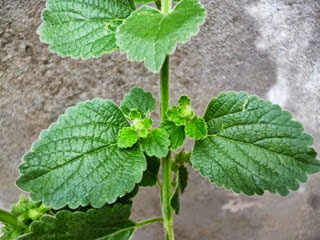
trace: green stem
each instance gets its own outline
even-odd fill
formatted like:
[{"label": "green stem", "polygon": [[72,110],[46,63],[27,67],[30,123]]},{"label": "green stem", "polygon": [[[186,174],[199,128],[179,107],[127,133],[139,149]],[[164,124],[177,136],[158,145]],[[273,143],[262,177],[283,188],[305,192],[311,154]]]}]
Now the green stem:
[{"label": "green stem", "polygon": [[162,0],[161,3],[161,11],[165,14],[166,14],[170,13],[172,4],[172,0]]},{"label": "green stem", "polygon": [[139,228],[144,226],[150,224],[158,222],[163,222],[163,218],[153,218],[149,219],[136,223],[135,228]]},{"label": "green stem", "polygon": [[0,222],[1,222],[5,224],[10,225],[15,227],[19,227],[18,221],[17,217],[13,214],[4,210],[0,209]]},{"label": "green stem", "polygon": [[[162,161],[162,173],[163,179],[161,196],[162,210],[163,215],[165,232],[166,240],[174,240],[173,221],[173,213],[170,200],[171,200],[171,161],[170,157],[171,153],[169,152],[167,156]],[[163,65],[161,69],[160,75],[161,107],[161,118],[163,122],[166,118],[166,114],[169,108],[170,97],[169,80],[169,57],[167,56]]]},{"label": "green stem", "polygon": [[[162,173],[163,179],[161,195],[162,212],[163,216],[166,240],[174,240],[173,219],[173,211],[171,205],[171,161],[170,156],[171,158],[171,152],[169,151],[168,155],[162,159]],[[169,70],[169,56],[167,56],[165,60],[161,69],[160,75],[161,109],[161,119],[162,121],[166,120],[167,116],[167,112],[169,108],[170,102],[170,89],[169,85],[170,81]],[[163,14],[167,14],[171,12],[172,0],[161,0],[161,10]]]},{"label": "green stem", "polygon": [[173,211],[171,205],[171,166],[170,153],[169,153],[166,158],[163,159],[162,164],[163,175],[162,196],[162,213],[163,215],[165,232],[166,240],[174,240],[173,218]]}]

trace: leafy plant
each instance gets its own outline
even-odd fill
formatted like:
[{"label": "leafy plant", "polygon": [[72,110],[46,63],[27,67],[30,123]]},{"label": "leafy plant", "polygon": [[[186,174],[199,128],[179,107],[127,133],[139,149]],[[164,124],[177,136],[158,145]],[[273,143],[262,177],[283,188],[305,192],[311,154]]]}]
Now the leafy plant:
[{"label": "leafy plant", "polygon": [[[305,182],[308,174],[320,171],[320,163],[316,158],[311,136],[305,133],[301,124],[293,120],[291,114],[269,102],[243,92],[230,92],[222,93],[211,100],[203,117],[196,115],[187,96],[181,96],[176,106],[169,106],[169,55],[173,53],[178,43],[184,43],[198,33],[200,25],[205,21],[206,11],[198,0],[182,0],[175,4],[168,0],[99,0],[49,0],[42,16],[43,20],[38,32],[42,41],[48,44],[51,51],[60,55],[86,59],[103,55],[117,50],[128,55],[129,60],[143,61],[149,70],[160,73],[160,100],[161,122],[159,126],[154,126],[150,115],[156,108],[156,99],[149,93],[140,88],[131,89],[119,106],[110,100],[98,99],[82,102],[70,108],[34,142],[29,152],[25,154],[19,168],[21,175],[17,180],[17,185],[23,190],[30,193],[31,200],[23,198],[13,207],[12,212],[0,210],[0,219],[5,225],[1,239],[74,239],[129,240],[137,228],[156,222],[163,222],[166,240],[174,240],[173,214],[180,211],[180,198],[188,184],[188,165],[197,170],[212,183],[238,193],[262,195],[266,191],[286,195],[292,190],[297,190],[300,182]],[[159,186],[161,194],[162,217],[148,219],[138,223],[130,219],[132,200],[141,187]],[[192,152],[188,153],[181,150],[187,136],[195,141]],[[159,175],[160,164],[162,168],[161,179]]]}]

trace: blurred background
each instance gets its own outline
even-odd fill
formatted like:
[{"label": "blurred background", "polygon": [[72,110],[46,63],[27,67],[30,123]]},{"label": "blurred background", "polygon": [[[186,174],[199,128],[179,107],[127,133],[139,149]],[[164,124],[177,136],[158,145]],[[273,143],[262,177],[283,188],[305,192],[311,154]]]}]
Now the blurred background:
[{"label": "blurred background", "polygon": [[[180,95],[189,95],[198,114],[203,114],[209,100],[221,91],[233,90],[246,91],[272,101],[293,113],[295,119],[303,123],[307,132],[311,133],[315,140],[314,147],[320,152],[320,0],[216,0],[206,1],[201,1],[208,9],[207,21],[201,28],[200,34],[187,44],[178,46],[177,50],[171,58],[171,104],[175,103]],[[69,106],[74,105],[80,101],[97,97],[113,99],[118,104],[131,87],[140,86],[158,96],[158,75],[151,74],[142,63],[128,62],[125,56],[118,53],[87,61],[72,60],[49,53],[47,46],[39,41],[36,30],[41,21],[40,16],[45,4],[44,0],[33,1],[21,0],[0,0],[0,207],[9,209],[11,204],[17,201],[20,192],[15,185],[15,179],[19,174],[17,168],[23,155],[42,130],[48,127]],[[182,197],[181,214],[175,217],[176,239],[192,240],[197,239],[212,240],[254,239],[263,240],[320,240],[320,174],[312,175],[307,183],[302,184],[299,191],[290,193],[286,198],[266,193],[263,197],[248,197],[227,191],[210,184],[195,171],[190,169],[190,181],[185,193]],[[133,217],[137,220],[160,215],[159,194],[155,189],[144,188],[139,194],[134,205]],[[157,240],[163,239],[161,226],[156,224],[136,232],[134,240],[144,239]],[[155,117],[160,117],[157,111]]]}]

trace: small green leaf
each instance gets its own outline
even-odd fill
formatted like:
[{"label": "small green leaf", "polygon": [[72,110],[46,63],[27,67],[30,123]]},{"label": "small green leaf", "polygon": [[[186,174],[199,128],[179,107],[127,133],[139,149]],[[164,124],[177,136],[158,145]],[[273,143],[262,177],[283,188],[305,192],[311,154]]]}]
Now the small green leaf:
[{"label": "small green leaf", "polygon": [[199,139],[203,138],[207,136],[207,127],[205,122],[204,119],[197,116],[195,116],[192,120],[187,122],[185,129],[185,131],[188,136],[193,139]]},{"label": "small green leaf", "polygon": [[316,158],[316,153],[311,146],[313,142],[312,137],[305,133],[301,124],[292,120],[291,114],[282,110],[278,105],[274,105],[255,96],[250,96],[246,93],[227,92],[219,95],[209,103],[204,118],[208,127],[208,137],[196,141],[191,159],[194,168],[199,169],[202,175],[208,177],[210,181],[226,188],[249,195],[258,194],[263,194],[265,190],[287,196],[290,190],[297,190],[300,182],[305,182],[308,174],[320,171],[320,163]]},{"label": "small green leaf", "polygon": [[182,164],[187,163],[191,164],[190,160],[191,152],[186,152],[182,151],[177,154],[175,154],[175,162],[179,164]]},{"label": "small green leaf", "polygon": [[156,109],[156,100],[152,95],[150,92],[146,92],[142,89],[137,87],[133,87],[129,92],[121,103],[120,105],[123,113],[128,116],[132,110],[138,110],[141,114],[142,118],[146,117],[147,115]]},{"label": "small green leaf", "polygon": [[83,102],[74,107],[68,108],[65,114],[59,117],[58,121],[52,125],[40,135],[39,139],[33,144],[30,151],[24,156],[22,165],[19,167],[21,174],[17,181],[17,185],[23,190],[31,193],[31,198],[35,201],[42,201],[45,205],[52,206],[55,210],[67,205],[72,209],[90,204],[94,207],[100,207],[107,203],[114,203],[118,197],[123,196],[134,188],[136,184],[141,181],[143,172],[146,168],[146,161],[143,153],[138,145],[129,149],[121,149],[117,146],[119,130],[130,126],[117,105],[110,100],[95,99],[90,101]]},{"label": "small green leaf", "polygon": [[148,156],[146,157],[147,161],[147,168],[143,174],[143,176],[142,180],[139,184],[139,186],[147,187],[151,187],[155,185],[156,185],[158,178],[158,174],[160,166],[160,159],[155,157],[148,157]]},{"label": "small green leaf", "polygon": [[148,6],[144,6],[138,9],[134,12],[123,23],[117,30],[116,36],[118,45],[121,51],[127,53],[129,60],[133,60],[144,61],[145,65],[153,72],[159,72],[166,56],[172,54],[175,50],[177,43],[184,43],[199,32],[199,26],[205,21],[206,11],[198,0],[181,0],[170,13],[166,15],[155,9]]},{"label": "small green leaf", "polygon": [[174,150],[178,148],[183,145],[185,138],[185,131],[184,126],[175,126],[177,125],[173,122],[169,121],[165,121],[161,123],[160,128],[162,128],[166,130],[169,135],[170,140],[171,144],[171,149]]},{"label": "small green leaf", "polygon": [[180,187],[176,186],[173,196],[171,198],[170,203],[172,208],[175,212],[176,215],[178,215],[180,211],[180,195],[179,188]]},{"label": "small green leaf", "polygon": [[185,118],[180,116],[180,108],[176,106],[174,106],[170,108],[167,113],[167,118],[168,116],[169,121],[171,121],[175,123],[175,125],[180,126],[182,126],[186,124],[186,120]]},{"label": "small green leaf", "polygon": [[141,119],[141,114],[138,110],[134,109],[135,110],[131,110],[129,116],[130,119],[133,120],[137,119]]},{"label": "small green leaf", "polygon": [[131,147],[138,141],[139,137],[136,131],[134,130],[130,127],[126,127],[122,129],[121,129],[119,133],[118,140],[118,147],[121,148],[127,148]]},{"label": "small green leaf", "polygon": [[82,212],[78,211],[74,212],[63,210],[57,212],[55,216],[45,215],[42,217],[40,221],[36,221],[31,224],[31,233],[17,238],[20,240],[99,240],[127,240],[131,239],[135,227],[135,223],[129,219],[131,209],[130,205],[117,204],[112,207],[107,205],[99,209],[91,209],[86,212]]},{"label": "small green leaf", "polygon": [[149,156],[155,156],[159,158],[163,158],[164,157],[168,154],[169,150],[170,142],[168,133],[163,129],[159,128],[152,130],[146,138],[142,139],[141,144],[142,148],[146,153]]},{"label": "small green leaf", "polygon": [[188,171],[186,167],[182,165],[179,168],[178,173],[179,171],[179,185],[180,193],[183,194],[186,187],[187,187],[188,179]]},{"label": "small green leaf", "polygon": [[191,102],[190,98],[187,96],[181,96],[178,101],[179,105],[179,106],[183,107],[188,106],[190,106]]},{"label": "small green leaf", "polygon": [[51,52],[56,53],[63,57],[68,56],[85,59],[93,57],[98,57],[104,54],[109,53],[117,49],[115,34],[117,27],[121,24],[124,19],[128,17],[135,8],[133,0],[106,0],[102,1],[82,0],[48,0],[47,7],[43,12],[42,16],[43,22],[38,30],[41,41],[48,44]]}]

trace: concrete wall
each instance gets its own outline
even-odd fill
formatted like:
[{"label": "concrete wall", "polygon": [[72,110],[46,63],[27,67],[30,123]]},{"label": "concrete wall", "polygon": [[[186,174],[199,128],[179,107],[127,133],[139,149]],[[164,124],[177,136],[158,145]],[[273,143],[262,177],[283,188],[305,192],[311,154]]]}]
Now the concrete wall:
[{"label": "concrete wall", "polygon": [[[199,35],[186,45],[179,46],[172,59],[172,104],[183,94],[189,94],[199,114],[203,113],[208,101],[220,91],[233,90],[243,90],[271,100],[292,112],[295,118],[304,123],[306,130],[315,137],[315,149],[320,150],[320,2],[316,0],[217,0],[203,2],[208,9],[208,17]],[[47,46],[39,42],[36,30],[40,23],[40,14],[46,1],[8,0],[0,0],[0,207],[9,208],[11,203],[16,201],[20,193],[13,183],[18,175],[17,167],[23,154],[27,151],[42,129],[46,128],[69,106],[94,97],[113,98],[118,104],[125,93],[133,86],[141,86],[157,95],[159,91],[158,86],[158,76],[150,74],[142,63],[128,63],[126,57],[117,53],[94,60],[84,61],[77,61],[67,58],[63,59],[48,52]],[[220,189],[198,176],[197,172],[191,171],[191,181],[182,199],[181,215],[176,218],[176,239],[208,239],[311,240],[320,239],[320,175],[315,175],[296,192],[292,192],[286,197],[274,196],[267,194],[262,197],[248,197]],[[145,189],[138,195],[133,216],[138,219],[159,215],[158,191],[150,189]],[[162,230],[159,224],[147,229],[139,230],[134,239],[162,239]]]}]

